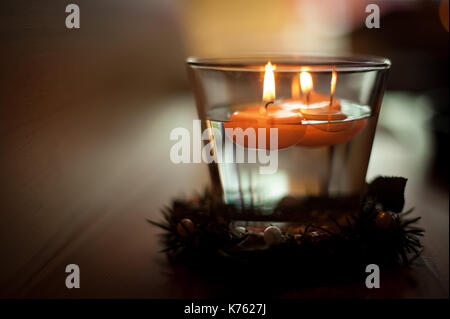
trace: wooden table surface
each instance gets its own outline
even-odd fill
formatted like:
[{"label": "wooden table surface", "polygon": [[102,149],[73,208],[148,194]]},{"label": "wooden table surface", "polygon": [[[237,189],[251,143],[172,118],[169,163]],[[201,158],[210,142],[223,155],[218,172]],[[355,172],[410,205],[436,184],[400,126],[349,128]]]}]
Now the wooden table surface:
[{"label": "wooden table surface", "polygon": [[[79,211],[80,216],[67,215],[64,221],[68,225],[52,236],[38,253],[8,281],[8,296],[39,298],[187,298],[228,296],[237,283],[230,283],[230,287],[213,284],[196,275],[171,268],[163,254],[159,253],[158,230],[147,223],[146,218],[158,219],[158,209],[175,196],[191,194],[194,190],[201,190],[208,182],[207,170],[204,164],[174,164],[169,161],[169,133],[172,128],[181,126],[191,130],[191,121],[195,116],[195,109],[191,95],[181,95],[156,101],[160,108],[145,108],[147,101],[141,101],[142,105],[134,107],[133,129],[109,146],[108,159],[103,162],[99,159],[97,170],[107,165],[105,173],[111,174],[109,181],[98,181],[98,189],[92,191],[95,201],[102,203],[85,211]],[[385,126],[380,125],[374,145],[372,161],[384,159],[384,165],[380,166],[371,163],[368,177],[381,173],[411,175],[406,195],[407,207],[416,206],[416,212],[424,217],[422,224],[426,229],[425,250],[421,259],[410,269],[382,274],[382,287],[377,290],[368,290],[363,283],[326,287],[304,288],[283,292],[280,297],[295,298],[434,298],[448,297],[448,240],[448,196],[420,181],[424,179],[418,166],[425,164],[416,160],[407,161],[408,150],[401,149],[396,153],[385,154],[391,145],[385,139],[393,139],[387,122]],[[72,263],[79,264],[81,271],[81,288],[69,290],[65,286],[65,266]],[[388,103],[396,102],[396,94],[386,97],[386,108],[390,107]],[[125,116],[131,108],[123,108],[116,116]],[[97,155],[104,159],[105,152]]]},{"label": "wooden table surface", "polygon": [[[44,0],[39,2],[19,1],[1,3],[0,13],[2,49],[0,53],[0,172],[1,187],[0,234],[0,297],[61,298],[168,298],[221,296],[246,283],[217,286],[199,277],[169,267],[157,239],[159,230],[148,225],[146,218],[158,218],[158,210],[175,196],[188,195],[208,184],[208,173],[205,164],[174,165],[169,159],[169,132],[175,127],[190,128],[196,115],[193,98],[189,93],[184,67],[185,55],[178,7],[164,1],[127,3],[119,0],[77,1],[82,9],[81,30],[65,29],[65,3]],[[416,207],[415,214],[423,215],[422,226],[426,229],[424,258],[410,270],[382,275],[382,288],[369,292],[362,284],[298,289],[281,293],[285,297],[357,297],[362,298],[429,297],[448,297],[448,264],[449,236],[448,191],[437,187],[428,180],[432,148],[431,136],[424,123],[431,113],[426,100],[417,95],[390,91],[385,98],[369,167],[368,180],[379,174],[404,176],[409,179],[406,192],[406,207]],[[65,286],[65,266],[72,263],[80,265],[82,288],[69,290]]]}]

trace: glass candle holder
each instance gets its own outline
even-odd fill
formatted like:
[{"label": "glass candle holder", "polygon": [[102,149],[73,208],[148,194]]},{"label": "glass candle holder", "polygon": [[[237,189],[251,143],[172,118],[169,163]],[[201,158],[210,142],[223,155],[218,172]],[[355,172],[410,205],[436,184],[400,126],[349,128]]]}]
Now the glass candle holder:
[{"label": "glass candle holder", "polygon": [[210,157],[208,161],[213,189],[222,201],[235,207],[233,218],[235,222],[255,229],[274,224],[286,229],[304,224],[328,225],[332,219],[341,220],[357,211],[365,184],[365,177],[390,62],[384,58],[372,58],[354,57],[342,58],[287,56],[261,56],[237,58],[187,58],[189,76],[193,86],[199,116],[204,133],[203,142]]}]

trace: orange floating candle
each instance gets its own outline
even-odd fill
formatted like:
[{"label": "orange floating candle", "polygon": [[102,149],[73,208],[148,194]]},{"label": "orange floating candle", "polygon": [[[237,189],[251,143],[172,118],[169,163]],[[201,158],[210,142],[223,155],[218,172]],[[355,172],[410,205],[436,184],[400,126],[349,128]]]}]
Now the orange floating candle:
[{"label": "orange floating candle", "polygon": [[[236,143],[248,148],[250,143],[245,137],[245,130],[249,128],[253,128],[256,136],[256,148],[261,149],[282,149],[297,144],[305,133],[306,127],[300,124],[303,118],[299,111],[286,110],[277,105],[272,104],[267,107],[259,105],[249,106],[240,111],[233,113],[229,122],[224,123],[224,128],[241,129],[244,131],[234,131],[233,136],[228,135]],[[270,145],[270,128],[278,128],[278,146]],[[265,145],[259,145],[259,128],[265,129],[266,138],[265,139]]]},{"label": "orange floating candle", "polygon": [[[365,126],[367,122],[367,119],[353,120],[347,120],[347,115],[341,112],[341,106],[338,99],[333,98],[337,81],[337,73],[333,70],[330,84],[331,88],[329,97],[313,91],[313,84],[312,79],[308,72],[300,72],[300,82],[301,90],[305,96],[306,104],[302,103],[298,104],[298,108],[306,122],[312,121],[325,122],[324,124],[319,123],[315,124],[309,123],[305,125],[306,131],[303,137],[297,144],[298,146],[317,147],[334,145],[346,142],[355,137]],[[287,102],[295,104],[293,100]]]},{"label": "orange floating candle", "polygon": [[[252,105],[244,108],[232,114],[229,121],[224,123],[225,129],[229,128],[233,129],[234,131],[232,136],[225,130],[227,135],[236,143],[248,148],[250,144],[246,135],[245,130],[251,128],[254,130],[256,138],[255,145],[257,149],[282,149],[297,144],[305,133],[306,127],[301,124],[303,117],[299,111],[286,108],[274,103],[275,93],[274,66],[269,62],[265,68],[263,100],[266,103],[262,105]],[[270,128],[278,128],[278,144],[276,147],[270,143]],[[260,128],[264,129],[266,136],[264,145],[259,145],[259,140]]]}]

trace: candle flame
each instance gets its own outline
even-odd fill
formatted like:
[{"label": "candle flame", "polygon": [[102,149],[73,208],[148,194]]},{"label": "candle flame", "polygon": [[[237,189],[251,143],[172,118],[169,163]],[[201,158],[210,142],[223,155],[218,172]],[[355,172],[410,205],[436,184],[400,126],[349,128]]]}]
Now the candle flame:
[{"label": "candle flame", "polygon": [[266,102],[273,101],[275,98],[275,85],[274,74],[275,66],[271,65],[270,60],[265,67],[264,84],[263,97],[263,101]]},{"label": "candle flame", "polygon": [[313,87],[313,83],[311,75],[309,72],[308,72],[305,71],[300,73],[300,83],[301,89],[303,94],[307,94],[311,91]]},{"label": "candle flame", "polygon": [[[333,65],[332,70],[330,86],[330,101],[329,106],[330,110],[333,104],[334,94],[336,88],[337,78],[337,73],[334,66]],[[329,128],[329,124],[332,119],[331,112],[328,115],[328,120],[327,131]]]},{"label": "candle flame", "polygon": [[337,78],[337,74],[334,68],[333,67],[331,79],[330,89],[331,97],[334,94],[336,86]]}]

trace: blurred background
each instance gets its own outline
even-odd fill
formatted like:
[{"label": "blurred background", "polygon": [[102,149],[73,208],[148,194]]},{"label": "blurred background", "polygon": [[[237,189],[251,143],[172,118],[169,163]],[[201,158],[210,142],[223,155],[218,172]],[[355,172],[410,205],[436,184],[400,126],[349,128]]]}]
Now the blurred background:
[{"label": "blurred background", "polygon": [[[148,227],[144,219],[158,215],[158,209],[174,196],[200,190],[209,183],[205,164],[175,165],[169,161],[169,130],[181,126],[190,129],[196,112],[185,70],[184,60],[189,55],[222,56],[255,53],[310,53],[336,55],[362,54],[389,57],[393,63],[369,166],[368,181],[378,174],[408,177],[406,207],[416,207],[416,214],[423,216],[422,224],[426,229],[424,258],[448,298],[448,93],[449,2],[426,0],[320,0],[251,0],[247,1],[173,0],[74,0],[80,8],[81,28],[68,30],[65,26],[67,1],[7,1],[0,3],[0,181],[0,259],[0,296],[27,297],[183,297],[206,293],[186,284],[184,288],[166,278],[157,253],[156,230]],[[64,286],[64,266],[75,262],[81,266],[83,289],[68,291]],[[380,29],[365,27],[366,5],[376,3],[381,11]],[[399,296],[429,297],[442,295],[441,290],[427,287],[419,293],[398,292]]]}]

